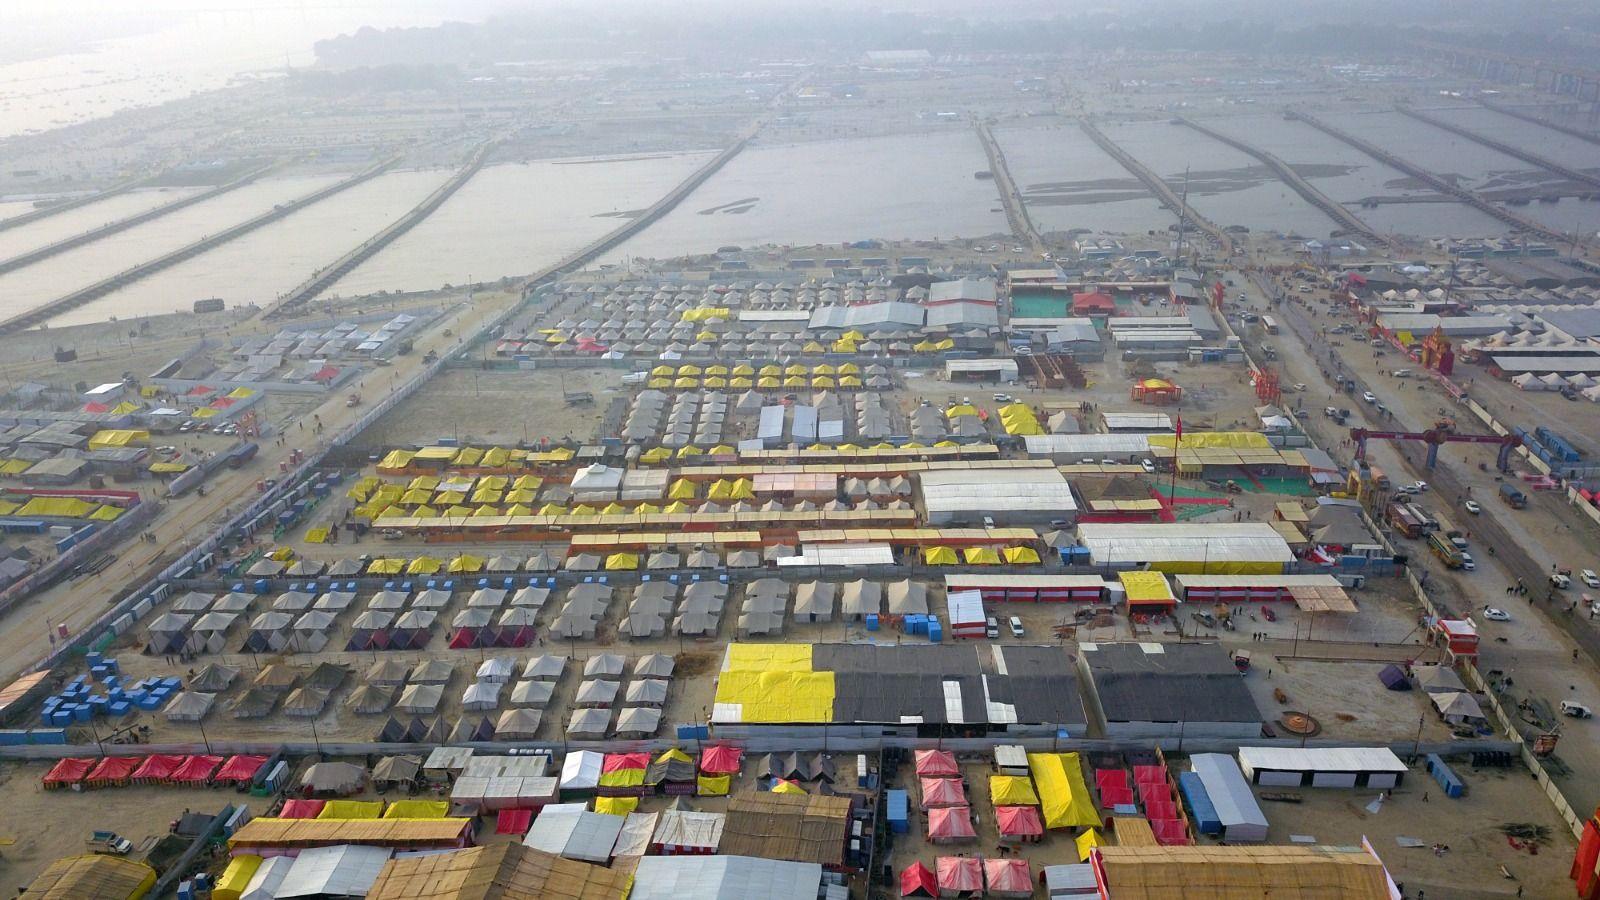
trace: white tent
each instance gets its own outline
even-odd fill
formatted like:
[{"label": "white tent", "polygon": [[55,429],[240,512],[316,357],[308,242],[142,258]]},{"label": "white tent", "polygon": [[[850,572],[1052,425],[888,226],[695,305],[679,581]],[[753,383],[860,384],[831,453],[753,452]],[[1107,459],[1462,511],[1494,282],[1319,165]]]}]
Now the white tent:
[{"label": "white tent", "polygon": [[568,753],[563,762],[559,788],[564,791],[573,790],[592,790],[597,788],[600,776],[603,770],[604,754],[592,751],[582,750]]},{"label": "white tent", "polygon": [[509,704],[514,707],[521,707],[544,708],[549,704],[554,692],[554,682],[529,680],[519,682],[512,688]]},{"label": "white tent", "polygon": [[503,683],[511,681],[516,668],[513,660],[507,657],[495,657],[486,660],[477,668],[476,679],[481,682],[498,683]]},{"label": "white tent", "polygon": [[524,845],[571,859],[601,864],[608,864],[623,824],[623,817],[590,812],[583,803],[549,804],[541,810],[524,840]]},{"label": "white tent", "polygon": [[498,708],[500,695],[505,683],[496,683],[480,681],[472,684],[462,694],[462,709],[469,711],[486,711]]}]

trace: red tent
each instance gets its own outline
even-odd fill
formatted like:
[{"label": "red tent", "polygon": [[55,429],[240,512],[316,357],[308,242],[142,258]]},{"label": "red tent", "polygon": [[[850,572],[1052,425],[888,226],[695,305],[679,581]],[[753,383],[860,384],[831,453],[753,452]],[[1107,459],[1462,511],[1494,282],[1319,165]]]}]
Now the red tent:
[{"label": "red tent", "polygon": [[141,763],[141,757],[105,757],[87,774],[85,781],[89,787],[96,788],[114,786],[124,786],[130,783],[132,775]]},{"label": "red tent", "polygon": [[602,772],[608,773],[626,770],[641,770],[648,769],[650,764],[650,757],[648,753],[640,752],[633,753],[618,753],[608,754],[604,757]]},{"label": "red tent", "polygon": [[1116,311],[1115,301],[1110,295],[1097,291],[1073,294],[1072,314],[1079,316],[1097,314],[1110,315]]},{"label": "red tent", "polygon": [[900,897],[937,897],[939,885],[934,872],[919,860],[900,872]]},{"label": "red tent", "polygon": [[208,782],[224,761],[223,757],[212,755],[197,755],[186,758],[180,766],[172,775],[170,780],[176,783],[198,784]]},{"label": "red tent", "polygon": [[915,754],[915,762],[916,774],[923,777],[959,777],[959,769],[954,754],[948,751],[936,750],[917,750]]},{"label": "red tent", "polygon": [[499,809],[496,821],[496,834],[502,834],[525,835],[529,830],[533,817],[533,810],[522,808]]},{"label": "red tent", "polygon": [[970,808],[966,806],[936,808],[929,810],[928,839],[934,842],[953,842],[976,839],[976,833],[972,825]]},{"label": "red tent", "polygon": [[1023,859],[1009,857],[1005,858],[985,858],[982,863],[989,896],[1018,897],[1031,897],[1033,892],[1032,875],[1028,863]]},{"label": "red tent", "polygon": [[189,390],[185,396],[194,397],[205,396],[215,392],[214,388],[203,385],[197,385]]},{"label": "red tent", "polygon": [[65,758],[58,761],[43,778],[43,784],[46,789],[54,789],[76,784],[84,780],[96,763],[94,759]]},{"label": "red tent", "polygon": [[701,753],[699,767],[701,772],[714,775],[727,774],[737,774],[741,769],[742,750],[736,747],[723,745],[704,748]]},{"label": "red tent", "polygon": [[229,758],[215,775],[216,782],[239,784],[252,781],[259,770],[267,761],[266,757],[253,755],[236,755]]},{"label": "red tent", "polygon": [[1095,769],[1094,776],[1098,787],[1103,790],[1109,786],[1113,787],[1124,788],[1128,786],[1127,771],[1123,769]]},{"label": "red tent", "polygon": [[980,861],[975,857],[938,857],[936,861],[937,881],[941,894],[955,895],[965,893],[976,895],[983,890],[983,873]]},{"label": "red tent", "polygon": [[107,405],[99,402],[88,402],[82,408],[82,412],[89,413],[106,413],[112,408]]},{"label": "red tent", "polygon": [[946,807],[967,806],[967,801],[962,783],[958,779],[942,778],[920,778],[922,809],[928,809],[938,807]]},{"label": "red tent", "polygon": [[1165,846],[1180,846],[1189,844],[1188,836],[1183,821],[1173,818],[1150,818],[1150,824],[1159,844]]},{"label": "red tent", "polygon": [[284,804],[278,815],[279,818],[294,819],[313,819],[318,817],[326,804],[326,800],[312,799],[288,799]]},{"label": "red tent", "polygon": [[169,780],[183,762],[185,757],[173,755],[153,755],[146,758],[132,776],[135,783],[142,784],[150,784],[163,783]]},{"label": "red tent", "polygon": [[1134,770],[1135,780],[1141,785],[1146,783],[1165,784],[1167,780],[1165,767],[1156,765],[1135,765]]},{"label": "red tent", "polygon": [[1039,809],[1032,806],[1000,806],[995,808],[998,829],[1002,838],[1033,839],[1041,838],[1043,834],[1043,827]]}]

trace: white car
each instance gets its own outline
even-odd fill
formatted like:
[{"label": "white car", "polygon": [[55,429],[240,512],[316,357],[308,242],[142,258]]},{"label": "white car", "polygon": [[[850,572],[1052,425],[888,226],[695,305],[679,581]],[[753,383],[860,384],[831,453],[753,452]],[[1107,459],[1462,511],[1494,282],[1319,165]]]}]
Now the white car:
[{"label": "white car", "polygon": [[1375,404],[1377,400],[1376,396],[1370,391],[1365,391],[1362,395],[1362,399],[1369,404]]},{"label": "white car", "polygon": [[1141,466],[1146,473],[1154,474],[1156,472],[1156,468],[1152,460],[1147,458],[1140,461]]},{"label": "white car", "polygon": [[1505,622],[1511,621],[1510,615],[1505,611],[1501,609],[1493,607],[1488,607],[1483,610],[1484,618],[1492,621]]},{"label": "white car", "polygon": [[1478,515],[1481,513],[1481,507],[1476,501],[1468,499],[1463,502],[1463,507],[1469,514]]},{"label": "white car", "polygon": [[1428,490],[1429,486],[1427,482],[1418,480],[1411,485],[1417,493],[1425,492]]},{"label": "white car", "polygon": [[1593,569],[1585,569],[1580,572],[1580,580],[1587,586],[1594,588],[1600,588],[1600,578]]},{"label": "white car", "polygon": [[1013,616],[1008,619],[1009,628],[1014,637],[1020,638],[1025,636],[1025,632],[1023,624],[1019,617]]},{"label": "white car", "polygon": [[1462,561],[1462,569],[1466,571],[1475,571],[1475,561],[1470,553],[1462,551],[1460,554]]}]

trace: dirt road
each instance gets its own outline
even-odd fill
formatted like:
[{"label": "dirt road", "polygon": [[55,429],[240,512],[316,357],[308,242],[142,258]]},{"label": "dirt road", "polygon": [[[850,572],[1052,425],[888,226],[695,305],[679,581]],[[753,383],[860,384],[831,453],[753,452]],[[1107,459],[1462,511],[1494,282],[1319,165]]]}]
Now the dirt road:
[{"label": "dirt road", "polygon": [[[12,678],[48,654],[55,626],[64,623],[73,635],[92,622],[134,586],[207,535],[233,511],[246,503],[260,479],[275,476],[293,448],[309,451],[364,413],[366,406],[347,408],[342,391],[286,427],[284,446],[279,447],[273,437],[262,438],[263,449],[255,462],[239,470],[222,470],[206,483],[207,497],[163,512],[149,529],[155,536],[154,544],[133,540],[116,549],[121,558],[99,574],[62,583],[26,601],[5,619],[0,634],[0,681]],[[442,353],[460,344],[461,337],[517,300],[517,295],[497,292],[476,294],[471,306],[463,305],[443,317],[416,341],[413,354],[394,358],[392,366],[371,369],[358,386],[368,404],[377,402],[388,388],[407,379],[423,367],[422,359],[430,349]],[[323,422],[323,436],[313,437],[316,418]],[[147,498],[153,489],[145,488]]]}]

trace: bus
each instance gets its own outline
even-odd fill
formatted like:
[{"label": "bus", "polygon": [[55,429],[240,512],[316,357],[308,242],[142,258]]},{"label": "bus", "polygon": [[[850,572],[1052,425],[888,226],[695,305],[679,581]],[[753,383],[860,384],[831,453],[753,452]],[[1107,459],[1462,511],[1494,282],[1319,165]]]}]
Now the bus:
[{"label": "bus", "polygon": [[1447,568],[1454,569],[1462,568],[1464,561],[1461,551],[1452,544],[1449,538],[1438,530],[1428,535],[1428,545],[1430,550],[1443,561]]},{"label": "bus", "polygon": [[1268,334],[1279,334],[1279,326],[1274,317],[1269,315],[1263,315],[1260,320],[1264,330]]}]

